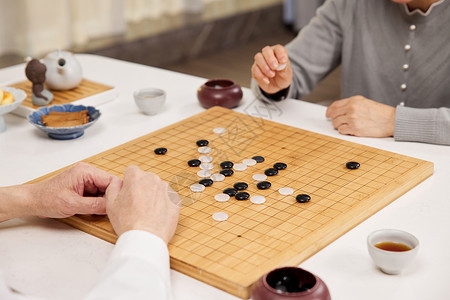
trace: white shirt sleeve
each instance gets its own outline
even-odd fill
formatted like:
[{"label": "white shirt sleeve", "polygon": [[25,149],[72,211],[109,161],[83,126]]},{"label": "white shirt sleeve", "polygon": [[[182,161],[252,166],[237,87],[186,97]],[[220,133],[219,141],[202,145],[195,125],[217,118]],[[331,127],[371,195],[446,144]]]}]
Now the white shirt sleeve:
[{"label": "white shirt sleeve", "polygon": [[[105,268],[102,273],[98,282],[85,298],[87,300],[95,300],[134,299],[132,300],[149,299],[167,300],[172,299],[170,285],[170,259],[167,247],[162,239],[146,231],[133,230],[125,233],[120,236]],[[16,293],[9,289],[0,273],[0,300],[37,300],[38,298],[33,297]]]},{"label": "white shirt sleeve", "polygon": [[172,299],[170,284],[170,260],[168,250],[166,245],[162,239],[146,231],[133,230],[125,233],[120,236],[105,269],[103,271],[99,281],[85,299],[88,300],[95,300],[106,299],[110,300],[119,299],[132,299],[136,300],[143,299]]}]

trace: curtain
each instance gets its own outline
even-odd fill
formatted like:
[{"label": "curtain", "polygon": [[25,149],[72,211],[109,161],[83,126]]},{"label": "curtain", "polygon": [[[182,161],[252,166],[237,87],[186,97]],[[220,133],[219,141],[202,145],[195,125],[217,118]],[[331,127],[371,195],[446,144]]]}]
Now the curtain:
[{"label": "curtain", "polygon": [[15,53],[25,56],[37,56],[54,50],[59,47],[67,48],[86,43],[91,39],[102,36],[122,34],[126,28],[123,14],[124,6],[124,0],[0,0],[0,36],[0,53]]},{"label": "curtain", "polygon": [[[185,25],[186,19],[183,14],[193,14],[201,20],[209,20],[238,12],[266,6],[271,4],[283,2],[281,0],[0,0],[0,55],[13,53],[24,56],[39,57],[58,48],[67,49],[82,49],[97,39],[119,38],[126,39],[138,38],[146,34],[153,34]],[[133,32],[139,23],[151,28],[142,31],[140,35]]]}]

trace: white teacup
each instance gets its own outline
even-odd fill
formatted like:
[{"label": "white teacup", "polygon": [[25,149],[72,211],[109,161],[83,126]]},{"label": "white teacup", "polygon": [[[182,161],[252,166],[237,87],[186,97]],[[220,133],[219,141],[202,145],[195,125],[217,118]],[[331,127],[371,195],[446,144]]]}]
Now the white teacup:
[{"label": "white teacup", "polygon": [[[385,273],[393,275],[397,275],[411,262],[418,252],[419,246],[419,242],[417,238],[408,232],[394,229],[382,229],[372,232],[367,239],[367,244],[369,253],[376,265]],[[394,249],[396,248],[405,248],[403,249]]]},{"label": "white teacup", "polygon": [[145,88],[137,90],[133,93],[136,104],[142,112],[148,115],[154,115],[161,111],[163,108],[165,101],[166,94],[164,90],[159,89],[155,88]]}]

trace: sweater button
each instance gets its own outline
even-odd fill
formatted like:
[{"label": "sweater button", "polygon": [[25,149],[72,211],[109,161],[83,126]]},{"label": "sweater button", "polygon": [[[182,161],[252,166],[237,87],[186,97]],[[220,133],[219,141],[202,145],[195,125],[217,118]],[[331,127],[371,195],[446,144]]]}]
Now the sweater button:
[{"label": "sweater button", "polygon": [[416,25],[413,24],[409,26],[409,30],[412,31],[416,30]]},{"label": "sweater button", "polygon": [[408,64],[404,64],[402,67],[403,70],[406,71],[409,69],[409,65]]},{"label": "sweater button", "polygon": [[411,49],[411,45],[410,44],[406,44],[405,46],[404,44],[404,49],[405,51],[409,51]]},{"label": "sweater button", "polygon": [[404,82],[403,85],[402,83],[400,87],[402,91],[405,91],[407,88],[407,86]]}]

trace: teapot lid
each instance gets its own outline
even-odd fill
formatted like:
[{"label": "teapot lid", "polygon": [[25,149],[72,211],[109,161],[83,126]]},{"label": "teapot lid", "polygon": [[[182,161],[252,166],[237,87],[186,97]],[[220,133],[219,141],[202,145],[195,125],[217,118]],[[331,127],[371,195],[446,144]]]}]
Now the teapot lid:
[{"label": "teapot lid", "polygon": [[72,55],[72,53],[68,51],[64,51],[60,49],[62,48],[56,48],[58,49],[52,52],[48,53],[47,57],[50,58],[55,59],[66,56]]}]

